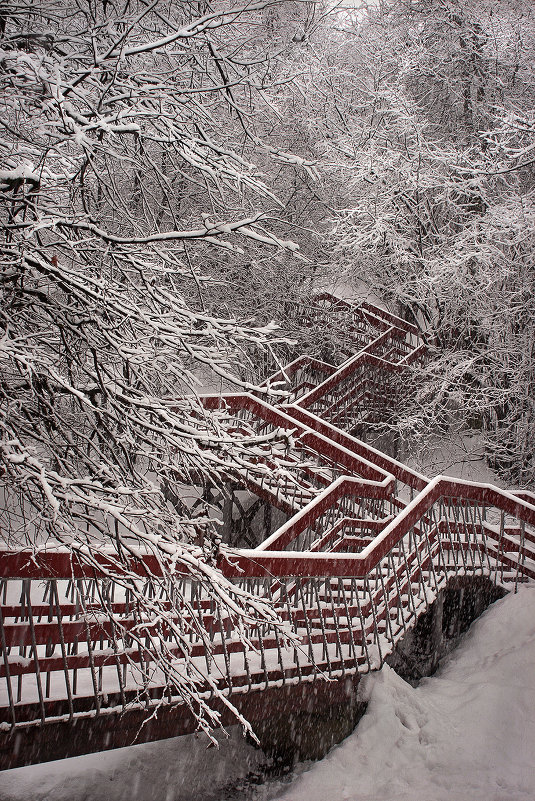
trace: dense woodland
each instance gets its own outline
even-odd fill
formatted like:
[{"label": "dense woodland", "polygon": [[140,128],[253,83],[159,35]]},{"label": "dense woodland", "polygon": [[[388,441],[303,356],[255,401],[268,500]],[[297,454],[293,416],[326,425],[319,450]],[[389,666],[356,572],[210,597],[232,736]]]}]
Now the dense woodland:
[{"label": "dense woodland", "polygon": [[[422,327],[430,352],[429,363],[403,387],[405,400],[385,425],[406,452],[425,448],[432,439],[473,431],[482,437],[489,462],[506,483],[532,487],[535,480],[535,266],[535,6],[527,0],[385,0],[374,3],[171,0],[15,0],[0,5],[0,112],[1,286],[0,399],[2,509],[0,526],[11,545],[54,539],[91,558],[93,548],[115,542],[118,560],[147,546],[209,578],[213,593],[241,614],[273,616],[269,606],[239,594],[209,566],[210,546],[188,544],[205,520],[192,517],[180,498],[182,488],[202,476],[214,481],[231,464],[255,464],[256,438],[222,428],[217,414],[205,411],[195,398],[204,386],[252,389],[281,355],[293,351],[322,355],[326,345],[295,317],[295,307],[318,287],[340,281]],[[274,434],[273,456],[283,458],[289,443]]]}]

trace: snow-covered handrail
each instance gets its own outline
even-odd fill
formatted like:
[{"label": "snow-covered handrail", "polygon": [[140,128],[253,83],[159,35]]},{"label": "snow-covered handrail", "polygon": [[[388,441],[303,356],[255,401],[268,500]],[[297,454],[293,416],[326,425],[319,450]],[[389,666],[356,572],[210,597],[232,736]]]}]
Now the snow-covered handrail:
[{"label": "snow-covered handrail", "polygon": [[[194,731],[201,715],[226,723],[270,705],[249,705],[247,699],[259,692],[272,693],[329,677],[331,689],[347,678],[376,668],[451,578],[485,576],[507,588],[535,577],[535,494],[439,476],[432,480],[365,443],[335,424],[342,418],[351,430],[364,405],[383,383],[424,357],[426,350],[415,327],[367,303],[357,307],[326,294],[315,298],[319,312],[330,305],[354,316],[357,353],[337,368],[303,355],[264,383],[294,378],[294,401],[276,406],[250,393],[202,396],[204,408],[215,413],[222,431],[252,439],[248,462],[228,464],[221,470],[232,481],[287,513],[290,518],[256,548],[239,549],[213,545],[212,563],[204,561],[199,544],[175,554],[154,544],[154,552],[77,553],[48,544],[30,551],[0,551],[0,649],[0,765],[6,767],[132,742],[132,731],[146,739],[158,739],[170,731],[165,721],[173,720],[173,733]],[[275,454],[271,443],[287,443]],[[194,696],[199,709],[187,705]],[[15,732],[19,750],[11,748]]]},{"label": "snow-covered handrail", "polygon": [[[228,578],[242,576],[252,577],[273,576],[298,577],[323,576],[365,578],[376,568],[379,563],[415,526],[419,526],[436,504],[446,498],[454,505],[469,501],[482,507],[490,507],[516,518],[519,522],[535,527],[535,505],[522,500],[512,493],[491,485],[438,476],[381,531],[360,553],[346,554],[298,552],[282,550],[289,540],[296,536],[297,519],[310,525],[313,511],[324,512],[324,506],[318,501],[306,508],[294,520],[275,533],[258,548],[251,550],[242,549],[233,551],[221,559],[221,569]],[[344,480],[339,480],[339,498],[350,485]],[[497,530],[495,539],[499,541],[504,532],[503,522],[501,530]],[[535,571],[530,569],[527,575],[535,577]],[[529,534],[530,541],[535,542],[535,535]],[[271,545],[277,545],[281,550],[270,549]]]}]

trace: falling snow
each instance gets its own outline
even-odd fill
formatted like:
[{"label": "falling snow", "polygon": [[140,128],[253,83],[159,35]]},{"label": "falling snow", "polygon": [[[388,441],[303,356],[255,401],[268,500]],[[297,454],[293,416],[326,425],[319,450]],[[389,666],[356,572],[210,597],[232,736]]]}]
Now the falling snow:
[{"label": "falling snow", "polygon": [[258,772],[266,756],[245,743],[237,728],[227,741],[221,737],[221,749],[207,748],[204,740],[190,736],[4,772],[0,801],[217,801],[453,801],[531,801],[535,796],[535,670],[535,585],[527,585],[494,604],[473,626],[437,674],[413,688],[387,667],[363,680],[362,691],[369,700],[368,710],[354,733],[319,762],[297,765],[292,776],[258,786],[244,778]]}]

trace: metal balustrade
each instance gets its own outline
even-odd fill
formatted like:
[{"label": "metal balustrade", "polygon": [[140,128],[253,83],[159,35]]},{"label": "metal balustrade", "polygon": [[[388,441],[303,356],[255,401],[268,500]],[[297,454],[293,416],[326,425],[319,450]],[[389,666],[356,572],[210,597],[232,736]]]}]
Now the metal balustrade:
[{"label": "metal balustrade", "polygon": [[307,393],[336,371],[336,367],[307,355],[299,357],[285,367],[269,377],[261,386],[286,390],[288,394],[287,401],[294,401]]},{"label": "metal balustrade", "polygon": [[402,348],[393,350],[390,338],[391,331],[387,331],[320,384],[300,397],[294,404],[329,422],[350,432],[356,425],[372,418],[385,419],[393,401],[397,399],[399,392],[398,384],[409,364],[413,364],[425,358],[426,349],[423,344],[412,350]]},{"label": "metal balustrade", "polygon": [[[415,327],[366,303],[357,308],[324,295],[307,312],[313,321],[334,311],[353,324],[357,337],[368,337],[365,349],[338,368],[303,357],[266,383],[287,382],[292,394],[277,408],[250,394],[203,397],[204,408],[217,413],[221,431],[266,438],[244,464],[231,465],[228,477],[292,516],[255,549],[220,548],[218,567],[226,588],[219,597],[206,579],[182,566],[180,574],[160,556],[146,554],[133,561],[113,553],[77,554],[52,547],[0,554],[0,766],[8,767],[194,731],[204,715],[215,724],[233,722],[236,712],[257,721],[269,713],[276,699],[306,706],[308,696],[299,689],[313,684],[316,699],[342,699],[347,680],[376,669],[452,578],[485,576],[508,590],[535,578],[535,496],[527,491],[509,492],[487,485],[440,477],[430,480],[347,433],[359,415],[358,404],[370,407],[391,376],[397,377],[411,360],[423,359],[424,349]],[[263,617],[238,615],[232,598],[250,598],[272,611]],[[268,439],[274,432],[286,433],[289,448],[275,455]],[[303,395],[301,389],[319,379],[317,386]]]},{"label": "metal balustrade", "polygon": [[[253,626],[245,632],[249,645],[234,636],[238,621],[222,614],[199,581],[187,576],[177,577],[174,603],[160,582],[157,563],[133,566],[147,596],[153,599],[153,617],[141,616],[132,594],[121,583],[82,564],[67,553],[2,553],[2,661],[0,676],[3,680],[2,721],[4,727],[33,726],[55,717],[69,720],[142,707],[149,709],[181,700],[177,676],[169,677],[155,661],[155,649],[164,649],[176,671],[186,670],[185,654],[200,691],[208,697],[217,689],[233,690],[324,673],[329,676],[377,668],[398,640],[453,575],[484,575],[507,587],[535,577],[535,507],[493,487],[440,478],[432,482],[397,516],[346,517],[338,519],[338,535],[368,527],[367,542],[359,538],[359,547],[343,553],[332,546],[337,523],[320,508],[315,520],[322,520],[323,542],[304,540],[302,550],[289,550],[304,531],[318,532],[303,515],[303,524],[281,532],[267,548],[224,552],[219,565],[224,575],[255,595],[274,600],[282,621],[286,621],[300,644],[288,644],[276,623]],[[341,484],[341,498],[348,498],[348,487]],[[344,511],[355,512],[353,497]]]},{"label": "metal balustrade", "polygon": [[258,449],[253,462],[229,470],[229,476],[242,484],[257,495],[265,498],[282,511],[293,515],[340,476],[345,475],[354,475],[373,480],[383,480],[387,474],[384,470],[375,466],[371,461],[335,442],[301,423],[281,409],[277,409],[247,393],[231,395],[205,396],[201,399],[206,408],[221,411],[220,423],[222,428],[233,432],[242,431],[252,436],[268,436],[277,431],[286,431],[292,438],[291,446],[284,455],[279,454],[277,460],[272,458],[269,443],[262,451]]}]

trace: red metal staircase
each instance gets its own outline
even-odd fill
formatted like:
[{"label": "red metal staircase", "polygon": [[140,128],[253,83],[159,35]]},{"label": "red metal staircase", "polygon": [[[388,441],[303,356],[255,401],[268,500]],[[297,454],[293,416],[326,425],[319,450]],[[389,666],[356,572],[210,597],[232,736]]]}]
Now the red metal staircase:
[{"label": "red metal staircase", "polygon": [[[236,720],[228,702],[254,724],[280,705],[296,709],[309,707],[312,689],[317,708],[341,701],[353,692],[360,674],[376,669],[452,578],[484,576],[508,590],[535,577],[535,499],[530,492],[511,493],[492,486],[439,477],[431,480],[347,433],[365,416],[390,379],[425,357],[425,348],[415,327],[367,303],[356,307],[325,295],[316,299],[310,314],[311,324],[335,309],[344,316],[358,351],[338,367],[303,356],[266,382],[290,389],[290,401],[277,408],[250,394],[204,397],[205,408],[218,412],[227,428],[267,435],[266,446],[259,449],[256,468],[234,468],[228,478],[281,510],[290,518],[254,549],[221,548],[217,566],[234,587],[273,603],[278,618],[261,624],[240,622],[232,610],[222,613],[203,580],[184,573],[174,576],[179,601],[172,597],[158,559],[148,555],[130,562],[129,569],[138,579],[135,595],[122,577],[120,564],[105,552],[86,560],[61,549],[2,553],[0,563],[0,764],[5,768],[195,731],[199,709],[192,709],[176,675],[195,683],[199,703],[220,713],[223,725]],[[268,435],[278,430],[291,434],[292,445],[283,461],[272,461]],[[140,592],[149,600],[141,610],[136,602]],[[165,664],[174,666],[174,681],[165,674]],[[163,667],[155,657],[160,652],[167,656]]]}]

